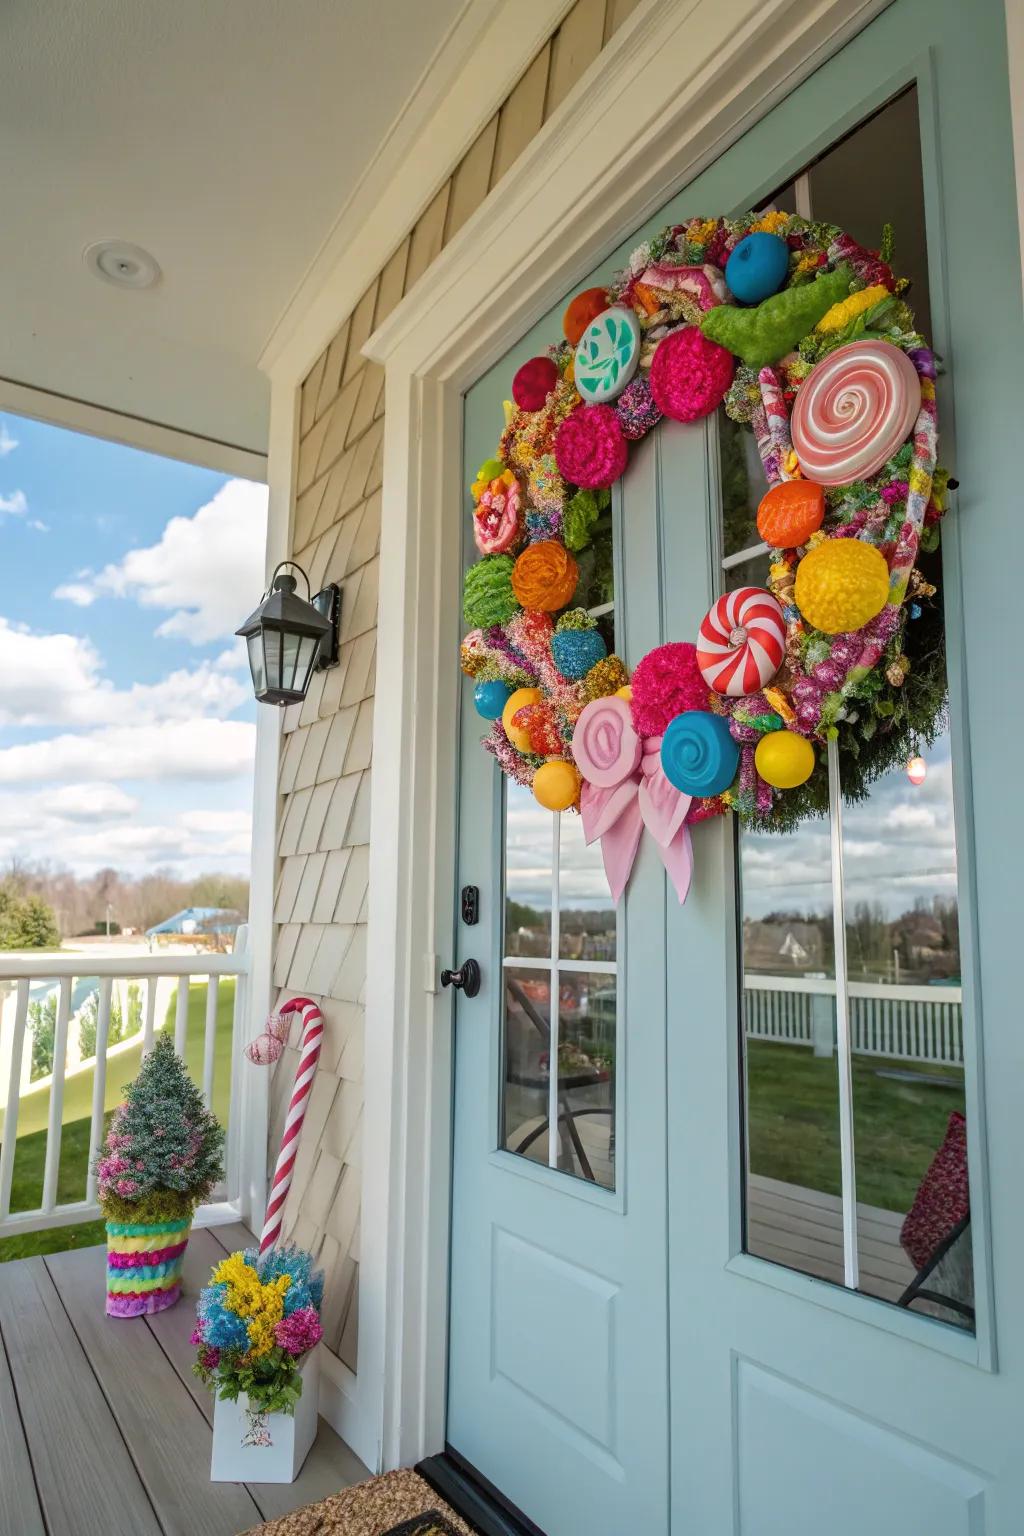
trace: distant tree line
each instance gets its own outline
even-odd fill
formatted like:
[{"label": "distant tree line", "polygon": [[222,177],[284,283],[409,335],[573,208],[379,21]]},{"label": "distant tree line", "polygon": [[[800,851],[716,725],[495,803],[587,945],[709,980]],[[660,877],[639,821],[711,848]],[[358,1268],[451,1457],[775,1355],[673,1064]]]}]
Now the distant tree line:
[{"label": "distant tree line", "polygon": [[163,869],[135,878],[109,867],[83,878],[50,862],[26,863],[12,859],[0,881],[0,950],[57,947],[63,939],[105,932],[109,916],[111,934],[129,929],[142,932],[189,906],[232,909],[246,916],[249,898],[249,879],[232,874],[210,873],[184,880]]}]

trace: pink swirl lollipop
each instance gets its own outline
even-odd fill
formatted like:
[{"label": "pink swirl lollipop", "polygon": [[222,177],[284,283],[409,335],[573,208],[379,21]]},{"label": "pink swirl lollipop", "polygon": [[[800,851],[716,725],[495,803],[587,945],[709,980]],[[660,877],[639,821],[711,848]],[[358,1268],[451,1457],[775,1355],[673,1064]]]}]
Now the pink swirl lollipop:
[{"label": "pink swirl lollipop", "polygon": [[792,440],[803,474],[820,484],[831,486],[848,484],[875,474],[909,436],[919,412],[921,401],[920,379],[912,362],[901,349],[885,341],[858,341],[839,347],[815,366],[797,393],[791,420]]},{"label": "pink swirl lollipop", "polygon": [[583,709],[575,726],[572,742],[573,756],[584,779],[590,784],[602,788],[613,788],[635,771],[641,760],[642,744],[633,727],[629,703],[620,697],[612,696],[592,701]]}]

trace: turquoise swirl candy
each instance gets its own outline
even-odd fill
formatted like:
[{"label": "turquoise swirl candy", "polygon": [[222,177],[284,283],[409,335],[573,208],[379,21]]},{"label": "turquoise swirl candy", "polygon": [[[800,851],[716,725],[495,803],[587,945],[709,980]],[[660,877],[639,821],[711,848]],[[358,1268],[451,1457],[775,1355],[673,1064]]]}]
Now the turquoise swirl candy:
[{"label": "turquoise swirl candy", "polygon": [[679,792],[696,797],[711,797],[722,793],[730,786],[737,772],[739,761],[739,747],[730,734],[729,723],[724,717],[699,710],[685,711],[672,719],[664,733],[661,749],[661,765],[666,778]]}]

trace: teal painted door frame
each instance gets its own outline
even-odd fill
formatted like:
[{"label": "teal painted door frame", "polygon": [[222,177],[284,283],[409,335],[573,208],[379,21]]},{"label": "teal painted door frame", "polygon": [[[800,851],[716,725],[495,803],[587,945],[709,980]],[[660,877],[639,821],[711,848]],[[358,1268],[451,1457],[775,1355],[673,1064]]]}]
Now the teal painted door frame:
[{"label": "teal painted door frame", "polygon": [[[684,909],[667,900],[660,865],[643,850],[620,924],[619,1189],[610,1194],[496,1151],[500,1071],[501,789],[467,691],[463,701],[459,882],[481,886],[481,924],[457,929],[456,954],[480,959],[486,986],[457,1010],[448,1440],[552,1536],[676,1535],[849,1536],[867,1529],[885,1536],[1009,1536],[1024,1524],[1024,1319],[1016,1300],[1024,1253],[1017,1184],[1024,1153],[1020,1098],[1024,1069],[1016,952],[1016,863],[1024,846],[1024,812],[1011,787],[1024,732],[1007,683],[1014,656],[1016,591],[1024,553],[1013,449],[1014,388],[1023,342],[1003,5],[986,0],[966,11],[953,0],[898,0],[595,270],[588,282],[606,278],[644,235],[686,215],[751,207],[910,82],[918,88],[934,342],[947,367],[939,391],[943,454],[962,484],[945,524],[943,549],[960,895],[970,1165],[978,1319],[976,1338],[742,1253],[737,944],[733,828],[723,822],[697,828],[695,886]],[[629,665],[660,639],[690,638],[716,589],[718,501],[715,424],[687,428],[664,424],[634,455],[616,496],[619,616]],[[492,451],[513,370],[559,333],[559,305],[466,395],[465,482]],[[591,1350],[580,1349],[579,1318],[590,1329]]]}]

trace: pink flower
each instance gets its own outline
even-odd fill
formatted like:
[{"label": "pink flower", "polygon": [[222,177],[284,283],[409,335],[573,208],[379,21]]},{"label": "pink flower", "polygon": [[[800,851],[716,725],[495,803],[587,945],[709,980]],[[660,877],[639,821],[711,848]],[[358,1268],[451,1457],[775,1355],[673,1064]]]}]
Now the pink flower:
[{"label": "pink flower", "polygon": [[295,1310],[292,1314],[281,1319],[274,1327],[275,1343],[297,1358],[318,1343],[322,1336],[322,1329],[316,1309],[311,1306]]},{"label": "pink flower", "polygon": [[218,1366],[221,1352],[218,1348],[211,1346],[203,1346],[198,1353],[198,1362],[201,1367],[207,1370],[214,1370]]},{"label": "pink flower", "polygon": [[696,646],[688,642],[670,642],[651,650],[638,664],[631,679],[633,723],[641,737],[661,736],[674,716],[689,710],[707,710],[709,706],[709,690],[700,673],[696,660]]},{"label": "pink flower", "polygon": [[668,335],[658,344],[650,372],[650,389],[656,405],[671,419],[688,422],[710,415],[722,401],[732,381],[734,369],[734,359],[726,349],[706,338],[697,326],[687,326]]},{"label": "pink flower", "polygon": [[558,469],[565,480],[580,488],[593,489],[610,487],[621,475],[626,466],[629,451],[615,409],[607,405],[578,406],[560,425],[555,442],[555,453]]}]

